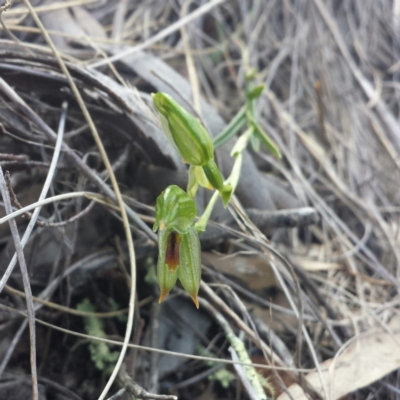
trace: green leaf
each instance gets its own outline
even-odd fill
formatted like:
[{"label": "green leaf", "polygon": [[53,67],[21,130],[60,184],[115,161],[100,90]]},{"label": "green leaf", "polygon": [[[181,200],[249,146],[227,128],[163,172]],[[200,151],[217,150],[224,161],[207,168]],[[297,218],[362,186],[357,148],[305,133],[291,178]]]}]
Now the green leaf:
[{"label": "green leaf", "polygon": [[248,99],[251,100],[258,99],[256,98],[260,97],[265,87],[265,85],[263,84],[259,84],[261,85],[256,86],[249,91],[247,95]]},{"label": "green leaf", "polygon": [[261,142],[274,156],[278,158],[282,158],[282,156],[276,144],[268,136],[250,113],[247,113],[247,118],[252,127],[253,125],[255,135]]},{"label": "green leaf", "polygon": [[252,134],[251,141],[251,146],[254,152],[258,153],[260,150],[260,141],[257,136],[253,135]]},{"label": "green leaf", "polygon": [[237,156],[238,154],[243,152],[246,148],[249,140],[252,136],[254,132],[254,128],[250,127],[238,138],[234,146],[233,147],[230,155],[233,157]]},{"label": "green leaf", "polygon": [[195,203],[184,190],[175,185],[171,185],[161,193],[156,202],[156,221],[153,227],[154,232],[158,229],[162,230],[167,229],[174,230],[182,234],[187,232],[194,224],[194,219],[197,214],[197,208]]},{"label": "green leaf", "polygon": [[238,112],[235,116],[230,122],[224,129],[221,133],[220,133],[213,139],[214,147],[217,148],[228,141],[231,138],[239,132],[241,128],[245,125],[246,121],[246,115],[247,107],[245,104]]}]

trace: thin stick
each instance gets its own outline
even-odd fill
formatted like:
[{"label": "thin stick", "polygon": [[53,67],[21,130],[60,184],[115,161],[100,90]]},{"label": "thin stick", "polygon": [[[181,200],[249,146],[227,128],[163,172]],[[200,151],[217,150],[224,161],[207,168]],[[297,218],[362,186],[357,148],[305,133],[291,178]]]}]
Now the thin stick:
[{"label": "thin stick", "polygon": [[[222,359],[210,357],[198,356],[190,354],[181,353],[144,346],[129,343],[127,347],[150,352],[158,352],[158,353],[191,359],[222,364],[230,364],[228,365],[238,364],[246,366],[251,366],[262,369],[271,370],[308,373],[315,372],[315,368],[310,369],[302,368],[278,367],[280,366],[252,363],[236,362],[226,359]],[[108,344],[123,347],[123,342],[89,335],[65,329],[60,327],[36,318],[36,322],[40,324],[61,332],[92,341],[102,342]],[[17,313],[26,318],[26,313],[0,303],[0,309],[5,309]]]},{"label": "thin stick", "polygon": [[[58,132],[57,139],[50,167],[44,184],[41,193],[39,197],[39,202],[44,200],[47,195],[50,186],[52,181],[59,157],[61,149],[66,118],[67,104],[63,102],[62,108],[62,112],[60,120]],[[23,236],[21,240],[21,245],[23,249],[28,240],[37,220],[41,209],[41,206],[38,207],[33,207],[35,209],[30,220]],[[15,266],[17,258],[15,253],[7,268],[5,273],[0,281],[0,294],[4,288]],[[10,216],[14,214],[11,209]],[[18,211],[22,211],[22,209]],[[0,224],[4,222],[0,222]]]},{"label": "thin stick", "polygon": [[95,204],[95,201],[91,201],[87,207],[76,214],[70,218],[66,220],[52,223],[53,222],[45,222],[41,221],[41,226],[46,227],[53,228],[57,228],[71,224],[75,222],[86,215],[87,214],[92,210]]},{"label": "thin stick", "polygon": [[67,78],[69,82],[72,91],[91,130],[94,139],[101,155],[102,160],[108,172],[110,179],[120,211],[123,223],[127,241],[130,261],[131,281],[131,289],[130,293],[128,318],[124,340],[124,344],[114,369],[98,400],[104,400],[118,373],[123,361],[127,348],[128,343],[132,332],[134,315],[134,309],[136,285],[136,267],[134,246],[128,218],[124,202],[122,198],[118,183],[103,144],[91,116],[77,87],[70,73],[50,37],[32,6],[29,0],[23,0],[35,22],[42,32],[45,39],[58,63],[60,68]]},{"label": "thin stick", "polygon": [[8,221],[26,213],[28,211],[35,209],[40,208],[45,205],[50,204],[54,202],[59,201],[80,197],[85,197],[93,200],[98,201],[104,204],[100,197],[97,193],[89,192],[81,191],[83,192],[75,192],[65,193],[43,199],[15,211],[10,214],[0,218],[0,225]]},{"label": "thin stick", "polygon": [[[122,315],[127,314],[128,309],[124,309],[110,312],[102,312],[104,313],[83,311],[64,306],[42,299],[38,297],[32,296],[33,300],[37,303],[41,304],[50,308],[54,309],[73,315],[84,317],[106,318],[110,318]],[[26,295],[22,292],[7,285],[6,284],[5,290],[18,296],[26,298]]]},{"label": "thin stick", "polygon": [[108,400],[115,400],[120,399],[123,395],[124,394],[126,393],[126,389],[124,388],[121,389],[116,393],[112,396],[107,399]]},{"label": "thin stick", "polygon": [[[30,359],[31,369],[32,391],[32,396],[33,400],[38,400],[39,397],[38,390],[36,360],[36,345],[35,322],[35,316],[34,307],[28,272],[22,245],[21,243],[17,225],[14,219],[9,221],[10,228],[16,251],[18,260],[20,267],[26,299],[27,312],[30,335]],[[12,209],[11,200],[1,166],[0,167],[0,189],[3,199],[6,213],[11,213]]]},{"label": "thin stick", "polygon": [[[336,23],[330,14],[325,4],[320,0],[313,0],[324,21],[331,33],[342,55],[354,77],[369,100],[375,99],[376,95],[376,89],[364,76],[361,70],[357,65],[350,53]],[[386,125],[392,141],[396,146],[398,151],[400,147],[400,129],[398,125],[398,122],[391,112],[388,106],[382,99],[382,98],[377,97],[375,107],[377,112]]]},{"label": "thin stick", "polygon": [[13,0],[6,0],[5,4],[4,5],[0,7],[0,23],[2,26],[5,32],[10,39],[13,40],[18,43],[20,42],[18,38],[9,30],[5,24],[3,19],[2,14],[6,11],[12,6]]},{"label": "thin stick", "polygon": [[[234,368],[242,383],[250,399],[251,400],[259,400],[259,398],[255,392],[251,384],[249,379],[247,378],[245,370],[240,365],[234,364]],[[237,354],[233,347],[229,347],[228,351],[229,349],[233,361],[239,361],[238,355]]]},{"label": "thin stick", "polygon": [[[218,311],[205,299],[200,299],[202,308],[203,306],[218,323],[223,330],[226,338],[229,342],[231,346],[230,348],[236,356],[236,360],[233,355],[232,356],[233,361],[241,361],[247,363],[251,361],[247,351],[243,342],[235,333],[224,316]],[[254,367],[247,366],[245,367],[237,366],[240,370],[238,374],[251,400],[269,400],[266,395],[259,379],[259,377]],[[236,372],[238,370],[235,365]]]},{"label": "thin stick", "polygon": [[232,319],[239,328],[244,331],[256,346],[260,346],[262,351],[266,352],[267,354],[271,354],[272,362],[276,365],[282,366],[284,363],[277,354],[273,352],[269,346],[263,341],[256,336],[252,329],[245,324],[239,317],[218,295],[203,281],[201,281],[201,290],[207,294],[211,300],[213,304],[217,306],[221,310]]},{"label": "thin stick", "polygon": [[111,62],[113,62],[142,50],[154,44],[168,36],[174,32],[210,10],[226,0],[214,0],[205,4],[183,18],[181,18],[176,22],[170,25],[160,32],[137,46],[131,47],[126,50],[106,59],[97,62],[92,64],[88,65],[88,67],[93,68],[97,68],[106,65]]},{"label": "thin stick", "polygon": [[144,400],[178,400],[178,397],[173,395],[161,395],[148,392],[138,385],[125,370],[125,368],[121,368],[121,370],[119,374],[119,378],[123,384],[126,390],[132,397],[136,399],[136,398]]},{"label": "thin stick", "polygon": [[[11,204],[18,209],[22,209],[23,208],[21,204],[20,204],[14,191],[12,187],[10,174],[9,171],[6,171],[5,173],[5,177],[7,188],[7,189],[9,192],[11,200]],[[29,217],[29,214],[27,213],[24,214],[25,217]]]},{"label": "thin stick", "polygon": [[[98,2],[98,0],[71,0],[73,1],[65,2],[55,2],[54,4],[50,4],[36,7],[34,9],[36,13],[39,13],[51,11],[68,8],[76,6],[81,6],[87,4]],[[21,8],[18,8],[8,11],[8,15],[22,15],[27,13],[26,9]]]},{"label": "thin stick", "polygon": [[3,19],[3,13],[9,9],[13,4],[13,0],[6,0],[6,2],[4,6],[0,7],[0,23],[8,37],[18,45],[24,48],[28,53],[32,55],[33,54],[32,50],[19,40],[9,29],[6,25]]},{"label": "thin stick", "polygon": [[22,335],[28,323],[28,319],[25,319],[16,333],[15,333],[13,338],[11,342],[8,346],[8,348],[4,356],[0,366],[0,376],[2,375],[10,359],[12,354]]},{"label": "thin stick", "polygon": [[[51,141],[56,141],[57,136],[53,130],[33,111],[15,91],[0,77],[0,89],[18,108],[21,113],[36,124]],[[117,201],[115,193],[112,190],[95,171],[88,167],[88,165],[78,156],[74,150],[70,148],[67,144],[63,143],[62,148],[68,158],[80,169],[82,173],[104,193],[113,200]],[[154,233],[137,215],[131,208],[125,205],[128,215],[145,233],[153,242],[157,242],[157,237]]]},{"label": "thin stick", "polygon": [[[181,34],[184,45],[186,62],[188,71],[189,79],[192,88],[193,102],[195,111],[196,110],[197,114],[201,114],[200,95],[199,82],[193,57],[191,50],[189,36],[184,25],[181,28]],[[181,9],[180,18],[183,19],[189,7],[193,0],[186,0]]]}]

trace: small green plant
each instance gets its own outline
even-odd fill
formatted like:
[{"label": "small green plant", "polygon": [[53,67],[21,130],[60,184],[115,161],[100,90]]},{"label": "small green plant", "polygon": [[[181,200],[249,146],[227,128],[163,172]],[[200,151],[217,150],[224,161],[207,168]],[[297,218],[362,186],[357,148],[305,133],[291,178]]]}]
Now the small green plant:
[{"label": "small green plant", "polygon": [[[208,381],[216,381],[220,383],[222,387],[226,389],[230,386],[232,382],[236,380],[236,376],[226,367],[219,369],[208,376]],[[201,356],[208,357],[215,357],[215,355],[203,346],[199,346],[198,351]],[[206,364],[209,367],[213,367],[217,365],[216,363],[211,361],[207,361]]]},{"label": "small green plant", "polygon": [[[114,365],[118,358],[120,352],[111,352],[107,344],[102,342],[90,342],[89,349],[92,361],[97,369],[103,372],[110,374],[112,372]],[[87,334],[96,337],[104,338],[106,335],[104,331],[104,325],[102,319],[92,316],[84,318],[85,330]],[[96,312],[92,304],[88,298],[85,298],[82,302],[77,305],[77,309],[81,311],[92,312]]]},{"label": "small green plant", "polygon": [[[152,95],[154,105],[160,116],[161,124],[166,135],[185,163],[189,163],[189,174],[187,190],[185,191],[174,185],[168,187],[158,196],[156,204],[156,221],[152,230],[158,231],[159,249],[157,272],[160,294],[160,304],[179,279],[182,285],[191,297],[197,308],[199,307],[198,294],[201,277],[201,255],[199,233],[204,232],[213,209],[220,196],[225,208],[228,205],[239,181],[242,162],[242,154],[250,141],[257,150],[261,141],[275,157],[281,157],[279,150],[258,123],[255,113],[255,103],[264,89],[263,85],[254,86],[255,71],[251,71],[246,77],[246,103],[223,131],[212,140],[208,132],[198,119],[183,108],[168,95],[160,92]],[[230,175],[225,181],[214,159],[214,150],[238,134],[245,125],[247,129],[237,139],[230,155],[236,159]],[[199,186],[215,191],[203,214],[196,223],[197,209],[194,200]]]},{"label": "small green plant", "polygon": [[220,369],[212,374],[208,377],[209,381],[216,381],[220,383],[223,388],[228,389],[231,384],[236,378],[236,376],[226,368],[222,368],[224,369]]}]

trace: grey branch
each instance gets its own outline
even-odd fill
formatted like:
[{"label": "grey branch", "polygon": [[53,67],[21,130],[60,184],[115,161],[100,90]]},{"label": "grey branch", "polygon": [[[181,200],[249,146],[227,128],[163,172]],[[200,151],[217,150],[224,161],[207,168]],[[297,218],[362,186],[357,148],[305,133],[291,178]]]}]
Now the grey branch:
[{"label": "grey branch", "polygon": [[119,378],[123,385],[126,392],[134,396],[134,398],[142,399],[167,400],[178,400],[178,397],[173,395],[162,395],[150,393],[148,392],[136,383],[133,380],[127,373],[123,365],[119,373]]}]

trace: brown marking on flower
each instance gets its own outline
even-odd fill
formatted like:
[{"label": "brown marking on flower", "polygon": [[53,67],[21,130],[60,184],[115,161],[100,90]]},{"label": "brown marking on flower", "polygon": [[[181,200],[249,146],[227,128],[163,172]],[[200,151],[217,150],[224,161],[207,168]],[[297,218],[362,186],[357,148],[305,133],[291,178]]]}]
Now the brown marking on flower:
[{"label": "brown marking on flower", "polygon": [[179,266],[180,261],[179,254],[180,244],[182,239],[180,234],[176,232],[171,232],[168,237],[167,241],[167,245],[165,257],[165,264],[167,265],[169,272],[175,272]]}]

